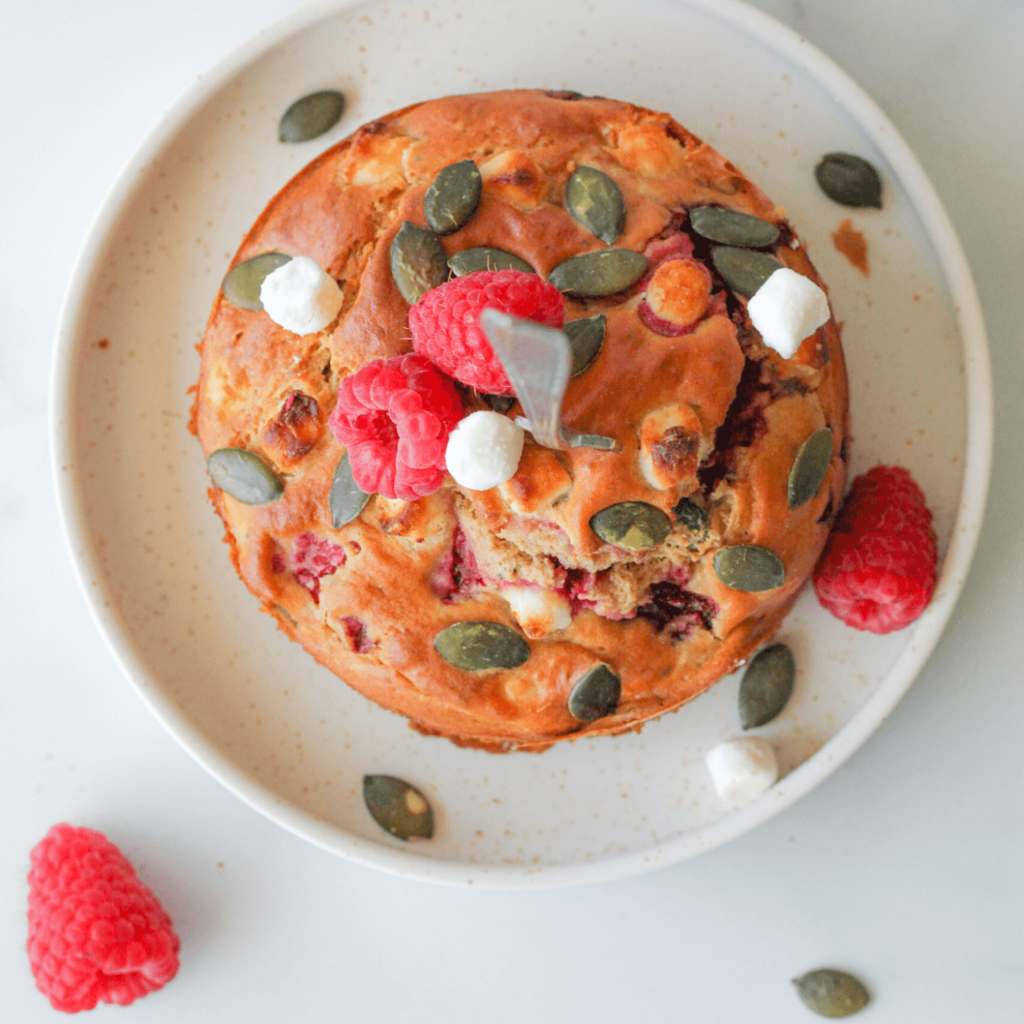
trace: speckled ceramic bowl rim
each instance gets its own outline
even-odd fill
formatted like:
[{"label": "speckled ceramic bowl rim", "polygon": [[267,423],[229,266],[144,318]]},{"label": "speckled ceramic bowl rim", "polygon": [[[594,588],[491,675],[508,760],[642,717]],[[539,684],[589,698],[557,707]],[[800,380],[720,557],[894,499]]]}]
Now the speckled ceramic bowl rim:
[{"label": "speckled ceramic bowl rim", "polygon": [[739,0],[684,0],[686,5],[715,15],[798,65],[856,120],[886,157],[911,199],[936,252],[948,284],[963,347],[967,405],[965,466],[959,508],[935,598],[914,628],[914,634],[879,689],[836,735],[760,799],[714,824],[654,848],[579,864],[540,866],[490,866],[438,860],[364,840],[292,807],[236,766],[204,736],[155,682],[120,621],[105,603],[102,569],[94,556],[77,475],[60,468],[74,463],[75,431],[72,415],[80,329],[87,311],[100,257],[123,210],[154,160],[207,98],[274,46],[356,4],[357,0],[322,0],[291,13],[255,36],[194,83],[161,119],[118,178],[96,218],[79,255],[62,308],[53,365],[50,417],[53,473],[64,534],[83,594],[112,654],[148,706],[189,753],[230,791],[272,820],[309,841],[352,860],[403,876],[444,883],[503,888],[538,888],[602,882],[632,876],[709,850],[757,826],[806,794],[846,760],[876,730],[909,687],[936,644],[961,592],[979,535],[987,495],[992,446],[991,374],[983,317],[967,260],[946,212],[919,163],[889,119],[843,70],[791,29]]}]

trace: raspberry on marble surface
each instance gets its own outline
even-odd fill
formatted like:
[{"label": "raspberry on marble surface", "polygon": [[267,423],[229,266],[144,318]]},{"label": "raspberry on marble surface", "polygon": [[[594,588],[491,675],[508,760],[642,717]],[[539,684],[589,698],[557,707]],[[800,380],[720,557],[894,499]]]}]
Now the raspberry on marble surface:
[{"label": "raspberry on marble surface", "polygon": [[28,953],[32,973],[38,987],[55,1009],[70,1013],[93,1009],[99,1001],[123,1006],[162,987],[175,976],[179,966],[179,942],[171,920],[151,890],[139,880],[125,856],[101,832],[59,823],[32,850],[29,876]]}]

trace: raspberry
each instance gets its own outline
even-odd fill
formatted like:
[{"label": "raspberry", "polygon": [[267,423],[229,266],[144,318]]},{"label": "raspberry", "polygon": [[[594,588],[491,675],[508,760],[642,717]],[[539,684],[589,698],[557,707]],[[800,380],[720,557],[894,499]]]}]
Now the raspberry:
[{"label": "raspberry", "polygon": [[510,395],[514,393],[510,382],[479,325],[479,313],[485,307],[560,329],[564,321],[564,300],[559,290],[535,274],[511,270],[479,271],[456,278],[425,293],[410,309],[409,320],[414,349],[430,359],[453,378],[486,394]]},{"label": "raspberry", "polygon": [[410,354],[370,362],[341,382],[336,406],[329,419],[329,426],[337,442],[347,446],[354,482],[366,493],[378,493],[387,498],[413,501],[438,489],[445,477],[445,452],[448,435],[462,416],[462,405],[454,386],[424,355]]},{"label": "raspberry", "polygon": [[906,469],[878,465],[853,483],[814,575],[814,587],[821,605],[851,627],[882,634],[904,628],[919,616],[930,601],[936,587],[937,549],[931,518],[923,494]]},{"label": "raspberry", "polygon": [[29,934],[27,949],[35,982],[56,1009],[71,1013],[94,1008],[98,1001],[123,1005],[162,987],[177,973],[179,941],[169,917],[149,888],[142,883],[120,851],[99,832],[60,823],[32,851],[29,877]]}]

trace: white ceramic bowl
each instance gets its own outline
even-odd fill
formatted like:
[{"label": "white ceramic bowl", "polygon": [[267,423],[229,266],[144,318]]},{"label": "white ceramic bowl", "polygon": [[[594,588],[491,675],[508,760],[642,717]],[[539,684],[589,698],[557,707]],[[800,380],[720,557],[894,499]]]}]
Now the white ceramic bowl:
[{"label": "white ceramic bowl", "polygon": [[[341,855],[389,871],[436,881],[504,886],[551,886],[621,878],[710,849],[773,816],[816,785],[856,750],[906,690],[936,642],[961,589],[982,519],[991,444],[990,380],[982,319],[966,260],[941,205],[917,162],[888,120],[844,73],[790,30],[733,0],[645,0],[628,8],[615,0],[473,4],[455,0],[427,11],[410,0],[312,5],[265,31],[205,77],[165,116],[116,184],[81,255],[62,316],[55,366],[52,414],[55,476],[69,546],[92,611],[116,658],[145,701],[191,754],[236,794],[282,825]],[[222,275],[244,233],[276,190],[309,159],[368,119],[428,96],[523,85],[578,89],[664,109],[724,152],[786,209],[829,285],[833,307],[844,324],[853,408],[853,473],[878,462],[906,464],[929,497],[944,560],[936,599],[912,628],[883,638],[851,631],[823,612],[807,590],[780,632],[799,659],[798,685],[785,713],[760,731],[777,749],[785,776],[765,796],[741,809],[720,803],[705,772],[705,750],[738,732],[735,677],[635,735],[560,745],[544,754],[494,756],[418,736],[403,721],[360,698],[277,632],[230,569],[219,522],[207,502],[204,460],[186,425],[199,362],[194,350]],[[433,841],[406,846],[381,832],[362,806],[361,778],[367,772],[388,772],[414,781],[434,803],[439,824]],[[879,167],[885,180],[884,210],[849,211],[832,204],[813,186],[812,167],[832,149],[861,153]],[[292,147],[276,142],[276,120],[292,100],[313,90],[341,87],[350,103],[341,125],[320,140]],[[871,277],[863,277],[834,248],[829,235],[847,215],[868,239]]]}]

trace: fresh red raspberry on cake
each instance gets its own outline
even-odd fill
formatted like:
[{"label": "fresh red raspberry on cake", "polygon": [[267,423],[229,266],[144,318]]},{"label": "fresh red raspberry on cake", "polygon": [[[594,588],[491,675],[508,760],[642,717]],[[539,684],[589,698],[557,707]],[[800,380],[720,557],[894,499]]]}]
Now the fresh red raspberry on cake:
[{"label": "fresh red raspberry on cake", "polygon": [[71,1013],[92,1009],[99,1002],[125,1005],[164,986],[177,973],[179,941],[170,919],[151,890],[141,882],[121,852],[100,833],[90,829],[58,823],[32,851],[29,877],[29,934],[27,950],[36,985],[56,1009]]},{"label": "fresh red raspberry on cake", "polygon": [[387,498],[414,501],[438,489],[446,476],[445,452],[448,435],[462,417],[462,405],[454,386],[424,355],[408,354],[371,362],[343,380],[339,388],[337,404],[328,422],[335,439],[347,447],[354,481],[366,493],[378,493]]},{"label": "fresh red raspberry on cake", "polygon": [[414,349],[431,360],[451,377],[486,394],[513,395],[513,387],[479,325],[479,312],[486,307],[552,327],[561,328],[564,321],[564,301],[560,290],[537,275],[514,270],[497,271],[479,271],[456,278],[425,293],[409,310],[409,322]]},{"label": "fresh red raspberry on cake", "polygon": [[820,604],[851,627],[882,634],[904,628],[920,616],[935,591],[937,572],[937,545],[930,514],[923,493],[905,468],[878,465],[854,481],[814,575],[814,585]]}]

